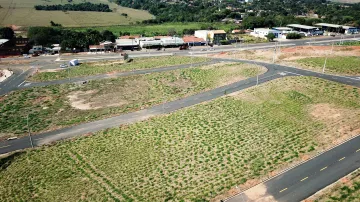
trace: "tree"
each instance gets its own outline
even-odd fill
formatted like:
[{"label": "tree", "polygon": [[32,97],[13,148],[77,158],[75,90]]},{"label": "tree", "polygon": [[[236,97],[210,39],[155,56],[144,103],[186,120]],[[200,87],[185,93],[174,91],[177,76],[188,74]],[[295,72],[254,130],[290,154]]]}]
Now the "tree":
[{"label": "tree", "polygon": [[2,27],[4,28],[0,28],[0,39],[10,39],[14,38],[14,30],[13,32],[12,28],[8,27]]},{"label": "tree", "polygon": [[269,41],[273,41],[275,37],[275,34],[273,33],[268,33],[270,34],[266,35],[266,37],[268,40]]},{"label": "tree", "polygon": [[176,35],[176,30],[173,28],[172,28],[168,30],[168,34],[169,36],[173,36]]},{"label": "tree", "polygon": [[301,37],[301,35],[297,33],[288,33],[286,37],[286,39],[300,39]]},{"label": "tree", "polygon": [[103,41],[104,40],[114,42],[115,42],[116,36],[110,31],[106,30],[102,32]]}]

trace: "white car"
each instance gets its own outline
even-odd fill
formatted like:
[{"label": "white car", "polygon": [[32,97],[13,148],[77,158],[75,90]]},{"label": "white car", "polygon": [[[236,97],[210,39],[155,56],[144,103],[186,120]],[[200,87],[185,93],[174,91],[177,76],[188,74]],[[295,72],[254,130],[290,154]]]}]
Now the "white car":
[{"label": "white car", "polygon": [[65,64],[61,64],[60,67],[61,68],[67,68],[69,66]]},{"label": "white car", "polygon": [[7,139],[9,141],[14,140],[19,138],[15,136],[16,137],[11,137]]}]

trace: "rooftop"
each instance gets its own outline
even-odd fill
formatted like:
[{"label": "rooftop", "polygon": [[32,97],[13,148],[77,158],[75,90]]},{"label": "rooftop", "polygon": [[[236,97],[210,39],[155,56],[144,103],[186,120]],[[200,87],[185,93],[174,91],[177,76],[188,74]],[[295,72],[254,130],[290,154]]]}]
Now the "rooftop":
[{"label": "rooftop", "polygon": [[7,42],[8,41],[10,40],[6,39],[0,39],[0,45]]},{"label": "rooftop", "polygon": [[326,23],[318,23],[314,25],[319,26],[329,27],[336,28],[343,28],[345,29],[354,28],[356,27],[346,26],[341,25]]},{"label": "rooftop", "polygon": [[223,30],[214,30],[210,31],[213,32],[215,34],[225,34],[227,33]]},{"label": "rooftop", "polygon": [[311,29],[317,29],[317,27],[310,26],[297,24],[290,24],[286,26],[291,27],[297,28],[310,30]]},{"label": "rooftop", "polygon": [[272,28],[277,30],[284,31],[291,31],[292,29],[293,28],[285,27],[274,27]]},{"label": "rooftop", "polygon": [[203,38],[199,38],[194,36],[184,36],[183,39],[183,41],[187,43],[192,42],[206,42]]}]

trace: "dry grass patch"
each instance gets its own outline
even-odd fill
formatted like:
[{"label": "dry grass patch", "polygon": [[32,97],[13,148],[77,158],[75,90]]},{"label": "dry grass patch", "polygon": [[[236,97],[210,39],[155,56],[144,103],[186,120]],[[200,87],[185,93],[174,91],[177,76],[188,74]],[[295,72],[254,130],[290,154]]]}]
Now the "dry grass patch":
[{"label": "dry grass patch", "polygon": [[264,67],[239,63],[227,63],[206,67],[198,67],[173,71],[100,80],[93,80],[84,85],[82,84],[73,84],[55,85],[43,87],[39,87],[13,92],[8,96],[0,97],[0,111],[3,115],[0,117],[1,129],[0,136],[7,136],[12,133],[17,134],[23,134],[27,131],[26,120],[27,113],[29,114],[31,130],[35,133],[51,129],[54,129],[100,119],[149,107],[163,102],[167,102],[227,84],[227,83],[254,76],[265,71]]},{"label": "dry grass patch", "polygon": [[[245,93],[250,96],[227,96],[175,112],[166,116],[156,117],[146,121],[102,131],[93,136],[85,137],[53,146],[33,151],[29,151],[17,157],[7,168],[0,171],[0,195],[8,201],[20,200],[27,201],[36,193],[41,201],[55,196],[66,201],[68,195],[73,197],[89,190],[81,184],[74,188],[80,177],[87,173],[91,182],[99,181],[91,186],[98,187],[91,197],[111,200],[112,193],[127,200],[142,201],[208,201],[223,198],[228,192],[235,193],[234,187],[238,185],[242,188],[253,185],[279,170],[332,145],[332,142],[320,142],[324,135],[332,131],[331,127],[323,122],[320,116],[315,117],[310,113],[327,104],[330,112],[334,110],[346,120],[350,117],[347,110],[358,110],[360,106],[359,89],[320,79],[309,77],[286,77],[245,90],[239,94]],[[202,70],[198,68],[186,70],[193,71],[193,78],[209,80],[201,74],[194,74]],[[266,190],[260,188],[252,197],[260,196],[269,199],[266,195]],[[256,98],[261,92],[271,94],[270,96]],[[251,96],[255,98],[256,102],[242,98]],[[55,174],[63,169],[63,175]],[[64,191],[59,196],[56,190]],[[360,122],[359,117],[355,116],[355,121]],[[101,183],[99,177],[106,180]],[[50,167],[53,169],[40,169]],[[25,187],[23,182],[28,182]],[[358,127],[355,123],[352,127]],[[56,189],[52,189],[55,183]],[[69,156],[68,152],[74,155]]]}]

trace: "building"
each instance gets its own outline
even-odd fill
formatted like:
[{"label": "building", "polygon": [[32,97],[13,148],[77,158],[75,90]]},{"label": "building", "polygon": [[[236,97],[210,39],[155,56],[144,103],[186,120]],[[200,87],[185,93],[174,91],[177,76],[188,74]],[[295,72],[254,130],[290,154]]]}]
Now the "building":
[{"label": "building", "polygon": [[256,37],[263,38],[268,38],[266,37],[269,33],[273,33],[275,36],[275,38],[280,38],[284,37],[281,35],[283,35],[281,31],[267,28],[254,28],[254,31],[250,34]]},{"label": "building", "polygon": [[194,36],[198,38],[204,39],[205,41],[209,42],[209,38],[208,36],[209,30],[197,30],[196,32],[195,30]]},{"label": "building", "polygon": [[120,50],[135,50],[139,48],[139,39],[117,39],[115,43],[115,49],[119,51]]},{"label": "building", "polygon": [[14,38],[12,39],[0,39],[0,56],[15,55],[27,54],[28,53],[30,49],[29,40],[28,38]]},{"label": "building", "polygon": [[306,36],[317,35],[322,35],[323,33],[324,32],[317,27],[310,26],[297,24],[290,24],[286,26],[289,27],[296,31],[298,31]]},{"label": "building", "polygon": [[114,48],[114,43],[113,43],[110,41],[106,41],[102,42],[98,45],[89,45],[89,52],[92,53],[103,53],[115,51]]},{"label": "building", "polygon": [[182,38],[176,37],[165,37],[160,39],[161,43],[162,46],[165,47],[178,47],[184,45],[184,42]]},{"label": "building", "polygon": [[120,36],[119,39],[137,39],[142,37],[139,35],[126,35],[124,36]]},{"label": "building", "polygon": [[325,23],[318,23],[314,25],[321,28],[321,30],[332,33],[352,34],[358,33],[358,29],[356,27],[341,25]]},{"label": "building", "polygon": [[184,42],[185,43],[189,46],[201,46],[206,44],[206,40],[204,40],[204,39],[193,36],[185,36],[182,38]]},{"label": "building", "polygon": [[223,40],[227,40],[226,33],[224,30],[198,30],[194,32],[195,37],[196,37],[204,39],[205,41],[213,43],[218,44]]},{"label": "building", "polygon": [[223,30],[212,30],[210,31],[209,32],[209,37],[212,43],[216,44],[220,44],[221,41],[226,40],[227,40],[226,32]]}]

